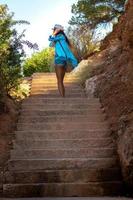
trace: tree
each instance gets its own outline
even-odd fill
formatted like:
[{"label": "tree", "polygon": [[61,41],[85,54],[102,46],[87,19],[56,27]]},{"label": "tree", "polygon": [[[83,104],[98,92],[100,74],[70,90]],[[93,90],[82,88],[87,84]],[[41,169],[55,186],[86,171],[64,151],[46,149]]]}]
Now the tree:
[{"label": "tree", "polygon": [[19,79],[21,75],[21,64],[25,55],[24,48],[23,50],[23,45],[26,44],[31,48],[37,47],[36,44],[32,44],[28,41],[24,41],[24,32],[23,30],[22,34],[18,34],[18,33],[14,27],[17,24],[28,24],[30,23],[23,20],[17,21],[16,22],[13,18],[13,13],[9,13],[9,11],[7,5],[0,5],[0,96],[1,98],[9,94],[12,89],[18,86]]},{"label": "tree", "polygon": [[24,75],[27,76],[31,76],[33,73],[38,72],[49,72],[51,71],[51,67],[54,56],[54,53],[53,48],[47,48],[45,49],[40,52],[33,54],[32,57],[27,59],[24,63],[23,67]]},{"label": "tree", "polygon": [[85,24],[89,26],[87,27],[95,28],[100,24],[105,24],[109,22],[112,22],[114,19],[119,17],[124,11],[124,6],[125,0],[78,0],[78,2],[77,3],[72,5],[72,11],[73,15],[70,21],[68,22],[72,25],[83,25]]},{"label": "tree", "polygon": [[78,55],[79,59],[80,60],[87,57],[87,55],[88,55],[94,52],[95,51],[97,51],[99,47],[99,43],[95,41],[93,41],[93,34],[91,30],[86,27],[85,25],[83,25],[78,26],[70,26],[67,31],[67,34],[72,44],[73,47],[74,45],[74,50],[75,48]]}]

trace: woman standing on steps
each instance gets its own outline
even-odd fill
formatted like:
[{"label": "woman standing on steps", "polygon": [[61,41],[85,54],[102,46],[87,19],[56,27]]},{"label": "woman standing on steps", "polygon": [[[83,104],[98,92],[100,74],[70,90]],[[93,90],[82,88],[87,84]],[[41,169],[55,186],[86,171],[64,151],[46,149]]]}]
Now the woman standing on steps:
[{"label": "woman standing on steps", "polygon": [[78,62],[76,58],[72,52],[70,48],[71,46],[69,41],[66,35],[65,35],[63,26],[56,24],[53,29],[53,33],[52,36],[49,37],[50,45],[50,47],[55,47],[55,70],[57,78],[58,86],[59,91],[61,96],[64,97],[65,97],[65,90],[63,82],[66,70],[67,64],[68,62],[72,67],[73,70],[78,64]]}]

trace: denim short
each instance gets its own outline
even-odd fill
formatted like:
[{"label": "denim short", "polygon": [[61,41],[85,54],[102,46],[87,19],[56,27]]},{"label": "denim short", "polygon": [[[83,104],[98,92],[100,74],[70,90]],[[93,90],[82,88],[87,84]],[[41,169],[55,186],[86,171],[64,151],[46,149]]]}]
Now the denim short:
[{"label": "denim short", "polygon": [[54,65],[62,65],[66,67],[67,63],[67,61],[63,59],[59,58],[56,58],[54,63],[56,64]]}]

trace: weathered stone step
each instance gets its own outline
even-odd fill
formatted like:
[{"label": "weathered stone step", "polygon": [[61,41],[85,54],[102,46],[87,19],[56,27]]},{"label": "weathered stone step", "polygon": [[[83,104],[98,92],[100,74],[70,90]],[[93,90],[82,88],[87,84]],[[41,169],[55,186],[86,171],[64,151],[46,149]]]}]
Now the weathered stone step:
[{"label": "weathered stone step", "polygon": [[83,182],[85,183],[89,182],[106,181],[115,181],[120,180],[122,179],[120,170],[117,168],[111,168],[107,169],[83,169],[75,170],[77,169],[69,170],[52,170],[38,171],[34,171],[34,173],[30,171],[23,171],[15,172],[7,171],[5,174],[5,183],[19,183],[23,184],[28,183],[49,183],[53,182],[62,183],[60,182],[69,183]]},{"label": "weathered stone step", "polygon": [[26,109],[28,110],[32,109],[35,110],[39,109],[37,110],[46,109],[65,109],[63,110],[70,109],[88,109],[97,110],[101,110],[101,105],[99,104],[68,104],[64,103],[66,104],[57,104],[55,107],[55,104],[46,104],[48,105],[40,104],[22,104],[22,109]]},{"label": "weathered stone step", "polygon": [[[52,76],[41,76],[43,75],[35,76],[31,79],[33,80],[57,80],[56,75],[56,74]],[[75,76],[71,77],[73,76],[69,77],[71,76],[66,76],[65,74],[64,80],[80,80],[80,78]]]},{"label": "weathered stone step", "polygon": [[[46,78],[48,79],[40,78],[36,78],[32,79],[32,82],[35,83],[35,82],[38,83],[48,83],[46,84],[52,83],[56,83],[57,81],[57,79],[55,78]],[[66,78],[64,79],[64,83],[77,83],[81,80],[80,79],[76,79],[72,78],[74,79]]]},{"label": "weathered stone step", "polygon": [[49,109],[48,111],[48,109],[46,110],[42,108],[42,111],[41,109],[39,110],[27,110],[23,109],[23,113],[21,110],[22,115],[21,113],[21,116],[41,116],[39,117],[44,116],[50,116],[59,115],[61,116],[68,115],[72,116],[73,114],[73,116],[78,115],[84,115],[86,117],[88,115],[99,115],[101,114],[102,116],[102,111],[100,110],[94,110],[88,109],[90,110],[82,109],[83,110],[79,109],[71,109],[67,110],[69,109],[64,110],[66,109],[62,110],[64,109],[60,110],[62,109],[58,110],[54,109],[54,110]]},{"label": "weathered stone step", "polygon": [[44,98],[36,96],[32,97],[31,96],[29,97],[23,101],[26,102],[30,103],[28,102],[32,103],[30,102],[35,103],[35,102],[42,103],[56,103],[56,105],[58,101],[58,104],[68,103],[69,104],[73,103],[75,104],[79,103],[83,103],[83,104],[87,102],[89,103],[87,104],[91,103],[96,104],[94,103],[99,103],[99,99],[97,98],[93,98],[87,99],[86,97],[82,98],[69,98],[65,97],[65,98],[60,97],[56,98]]},{"label": "weathered stone step", "polygon": [[119,162],[117,156],[115,156],[111,158],[73,158],[55,159],[23,159],[9,160],[8,165],[8,169],[12,171],[16,171],[37,170],[45,170],[50,169],[54,170],[72,169],[76,169],[97,168],[112,168],[118,166],[119,166]]},{"label": "weathered stone step", "polygon": [[[41,82],[34,81],[33,80],[31,85],[33,86],[36,85],[41,85],[49,87],[54,86],[55,87],[56,86],[57,88],[57,81],[53,82],[49,81],[50,82],[45,82],[39,81]],[[64,86],[68,86],[74,88],[72,87],[80,86],[80,84],[79,84],[75,82],[76,83],[72,82],[66,82],[65,80],[64,85]]]},{"label": "weathered stone step", "polygon": [[66,122],[60,122],[58,123],[54,122],[51,124],[50,122],[42,123],[37,122],[35,123],[28,123],[26,122],[22,123],[18,123],[17,126],[17,130],[76,130],[74,131],[81,130],[89,130],[87,129],[95,130],[99,129],[104,130],[108,130],[108,126],[107,123],[103,122],[85,122],[87,123],[81,121],[80,123],[74,122],[69,122],[69,124],[66,124]]},{"label": "weathered stone step", "polygon": [[[34,79],[40,79],[47,80],[47,78],[49,78],[53,79],[55,77],[56,80],[56,76],[55,72],[52,76],[50,75],[48,76],[47,74],[46,76],[41,74],[40,74],[37,76],[31,77]],[[65,79],[79,79],[79,77],[75,76],[70,76],[69,74],[65,74],[64,80]]]},{"label": "weathered stone step", "polygon": [[[35,140],[40,139],[54,139],[52,140],[59,139],[82,139],[86,140],[92,138],[94,139],[93,143],[97,141],[94,140],[97,140],[108,137],[110,136],[110,132],[106,130],[101,130],[102,129],[98,130],[90,130],[82,131],[84,130],[79,131],[79,130],[74,131],[70,130],[70,131],[65,130],[59,131],[55,130],[51,131],[41,130],[34,131],[36,130],[30,131],[32,130],[22,131],[17,131],[15,132],[17,140],[18,139],[37,139]],[[85,142],[88,143],[88,142],[89,141]]]},{"label": "weathered stone step", "polygon": [[[60,97],[58,98],[62,98],[59,93],[54,94],[54,93],[47,94],[43,93],[45,94],[39,94],[33,93],[35,94],[31,93],[30,96],[33,97],[35,96],[45,98],[55,98],[53,97],[57,98]],[[67,93],[69,94],[66,94],[67,99],[68,97],[73,98],[81,97],[85,97],[85,96],[84,92],[83,94],[74,93],[76,94],[71,93]]]},{"label": "weathered stone step", "polygon": [[[41,95],[54,96],[52,97],[57,96],[59,95],[59,91],[57,90],[52,92],[50,91],[37,90],[35,91],[36,90],[31,90],[30,93],[31,97],[33,95]],[[82,97],[83,96],[84,98],[85,94],[85,93],[81,91],[80,92],[74,91],[76,92],[66,91],[65,94],[65,96],[70,96],[71,97],[75,96],[78,97]]]},{"label": "weathered stone step", "polygon": [[62,104],[58,104],[56,107],[55,104],[46,104],[48,105],[40,104],[31,104],[29,105],[22,105],[22,110],[43,110],[41,111],[46,110],[65,110],[63,111],[68,110],[75,110],[75,109],[79,111],[79,109],[84,110],[89,110],[87,111],[91,110],[100,111],[104,112],[103,111],[99,105],[92,105],[82,104],[84,105],[79,104],[73,105],[75,104],[67,104],[69,105],[65,104],[64,105]]},{"label": "weathered stone step", "polygon": [[[56,73],[54,72],[40,72],[42,73],[38,72],[36,74],[35,72],[32,76],[33,78],[40,77],[44,77],[44,78],[56,76]],[[69,78],[74,77],[78,77],[71,73],[67,73],[66,72],[65,77],[71,77]]]},{"label": "weathered stone step", "polygon": [[[32,91],[36,91],[40,90],[44,92],[50,91],[48,92],[53,92],[58,90],[57,85],[56,87],[48,88],[50,87],[46,88],[44,84],[44,87],[43,85],[39,86],[41,85],[37,86],[33,86],[32,84]],[[86,91],[82,88],[78,86],[73,88],[65,86],[67,87],[65,87],[66,93],[68,91],[76,93],[75,92],[79,93],[77,92],[81,93],[79,92],[84,92]]]},{"label": "weathered stone step", "polygon": [[[29,85],[31,85],[31,88],[44,88],[48,90],[54,90],[52,89],[56,90],[55,89],[57,90],[58,88],[57,83],[51,85],[49,84],[37,83],[33,83]],[[70,84],[63,84],[65,85],[65,89],[68,90],[73,90],[80,89],[84,90],[83,86],[79,84],[72,84],[74,85]]]},{"label": "weathered stone step", "polygon": [[80,123],[81,121],[88,122],[95,122],[93,121],[101,122],[105,121],[105,117],[101,115],[95,115],[97,114],[93,115],[95,114],[91,115],[86,115],[82,116],[84,115],[70,116],[66,115],[66,116],[61,115],[57,116],[53,115],[55,116],[23,116],[25,117],[21,116],[19,117],[19,121],[18,121],[19,123],[27,122],[31,123],[42,122],[46,123],[44,122],[64,122],[68,123],[71,122],[75,122]]},{"label": "weathered stone step", "polygon": [[75,101],[77,102],[72,101],[72,102],[59,101],[57,105],[57,102],[56,101],[50,102],[52,101],[48,102],[50,101],[45,101],[45,98],[43,103],[43,98],[41,101],[40,98],[37,102],[37,98],[33,99],[30,100],[30,99],[31,98],[27,99],[22,102],[22,106],[38,106],[36,105],[41,106],[54,106],[55,109],[56,105],[58,107],[62,106],[67,107],[67,106],[70,107],[68,106],[75,107],[81,106],[86,107],[84,106],[91,107],[97,107],[102,108],[101,104],[97,102],[92,103],[94,102],[83,101],[81,102]]},{"label": "weathered stone step", "polygon": [[122,188],[122,184],[121,182],[113,181],[111,182],[92,182],[84,183],[80,182],[74,183],[45,183],[39,184],[41,183],[35,184],[6,184],[3,186],[5,197],[31,197],[75,197],[100,196],[105,196],[109,195],[112,196],[116,195],[121,194]]},{"label": "weathered stone step", "polygon": [[[102,138],[96,139],[92,138],[78,139],[45,139],[44,137],[40,138],[39,139],[38,135],[36,136],[31,133],[31,136],[30,134],[26,135],[17,135],[17,137],[22,138],[24,139],[15,140],[17,141],[14,144],[14,148],[19,149],[23,148],[24,149],[50,149],[48,148],[52,149],[71,148],[111,148],[115,147],[115,145],[112,140],[111,138]],[[29,137],[30,135],[30,139],[28,139]]]},{"label": "weathered stone step", "polygon": [[[67,158],[107,158],[114,157],[115,154],[116,156],[116,149],[114,148],[101,148],[103,149],[95,148],[75,148],[71,147],[71,149],[69,148],[63,149],[54,149],[56,148],[50,149],[46,149],[45,145],[44,148],[40,149],[39,145],[37,149],[33,149],[29,147],[29,149],[25,149],[21,147],[22,148],[17,148],[11,151],[11,159],[44,159]],[[58,147],[60,148],[60,146]]]}]

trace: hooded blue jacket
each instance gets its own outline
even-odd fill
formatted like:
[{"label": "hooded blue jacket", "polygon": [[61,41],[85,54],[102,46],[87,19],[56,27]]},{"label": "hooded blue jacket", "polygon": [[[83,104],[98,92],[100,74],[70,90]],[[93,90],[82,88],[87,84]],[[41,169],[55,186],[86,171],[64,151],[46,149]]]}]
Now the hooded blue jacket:
[{"label": "hooded blue jacket", "polygon": [[49,38],[50,44],[49,46],[51,47],[55,47],[55,64],[57,59],[58,61],[59,59],[67,62],[71,64],[74,69],[78,64],[78,61],[77,60],[73,54],[67,42],[66,43],[66,39],[65,36],[63,34],[59,34],[55,36],[50,36]]}]

